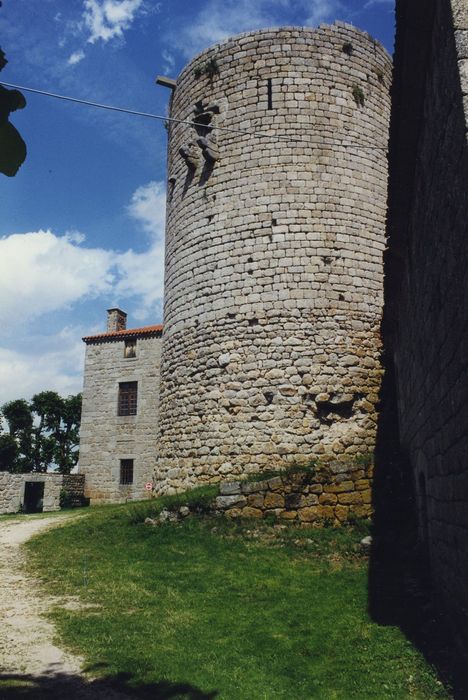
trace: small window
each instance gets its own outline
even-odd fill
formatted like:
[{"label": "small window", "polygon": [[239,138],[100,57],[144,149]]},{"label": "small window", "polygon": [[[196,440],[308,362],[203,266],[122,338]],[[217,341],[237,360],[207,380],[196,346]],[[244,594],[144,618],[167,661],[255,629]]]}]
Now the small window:
[{"label": "small window", "polygon": [[118,415],[121,416],[136,415],[137,411],[137,381],[133,382],[125,382],[119,383],[118,406]]},{"label": "small window", "polygon": [[125,339],[124,356],[126,358],[132,358],[136,357],[136,339],[127,339],[126,341]]},{"label": "small window", "polygon": [[272,80],[270,77],[267,81],[267,94],[268,110],[272,110],[273,108],[273,99],[272,84]]},{"label": "small window", "polygon": [[134,459],[121,459],[120,462],[120,485],[130,484],[134,483],[133,482],[133,475]]}]

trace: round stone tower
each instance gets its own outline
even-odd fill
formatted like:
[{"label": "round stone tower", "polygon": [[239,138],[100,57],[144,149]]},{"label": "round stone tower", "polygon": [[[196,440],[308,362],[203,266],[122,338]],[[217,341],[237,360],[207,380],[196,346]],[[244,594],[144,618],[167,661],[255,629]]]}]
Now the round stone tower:
[{"label": "round stone tower", "polygon": [[316,29],[286,28],[246,33],[206,50],[188,64],[177,81],[171,105],[169,129],[164,328],[160,398],[159,459],[155,479],[159,492],[282,466],[314,456],[337,458],[372,452],[376,427],[376,405],[381,376],[379,329],[383,299],[382,253],[384,249],[387,175],[386,149],[389,115],[390,58],[384,48],[363,31],[339,22]]}]

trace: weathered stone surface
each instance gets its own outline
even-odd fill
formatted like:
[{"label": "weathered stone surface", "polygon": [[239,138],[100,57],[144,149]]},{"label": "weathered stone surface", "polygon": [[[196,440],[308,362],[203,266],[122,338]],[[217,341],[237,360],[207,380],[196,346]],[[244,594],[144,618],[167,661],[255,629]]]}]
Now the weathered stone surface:
[{"label": "weathered stone surface", "polygon": [[235,506],[239,507],[243,507],[247,504],[247,500],[245,496],[238,494],[240,495],[218,496],[216,499],[216,508],[220,509],[231,508]]},{"label": "weathered stone surface", "polygon": [[241,489],[242,493],[247,494],[265,491],[268,489],[268,481],[260,481],[258,482],[245,482],[241,484]]},{"label": "weathered stone surface", "polygon": [[338,493],[338,502],[343,505],[349,505],[351,504],[356,505],[362,505],[363,501],[362,492],[356,492],[352,493]]},{"label": "weathered stone surface", "polygon": [[241,482],[222,482],[219,487],[219,492],[221,496],[226,495],[240,494],[241,490]]},{"label": "weathered stone surface", "polygon": [[341,505],[337,505],[336,507],[335,505],[334,512],[335,516],[339,522],[343,523],[347,521],[349,514],[349,508],[346,506]]},{"label": "weathered stone surface", "polygon": [[247,506],[242,511],[242,517],[251,518],[262,518],[263,516],[263,512],[261,509]]},{"label": "weathered stone surface", "polygon": [[280,513],[279,517],[282,519],[291,521],[297,519],[298,515],[296,511],[287,511],[285,510]]},{"label": "weathered stone surface", "polygon": [[263,508],[264,504],[264,498],[263,494],[252,494],[248,496],[247,497],[247,504],[249,507],[258,508]]},{"label": "weathered stone surface", "polygon": [[273,478],[268,480],[268,488],[273,491],[277,490],[281,490],[283,487],[283,483],[281,479],[281,477],[275,477]]},{"label": "weathered stone surface", "polygon": [[[247,473],[287,466],[322,454],[334,459],[349,449],[367,453],[375,435],[375,409],[381,377],[379,332],[382,306],[384,232],[386,209],[386,159],[391,61],[385,50],[366,33],[343,23],[313,29],[295,28],[256,31],[230,39],[201,53],[181,72],[172,99],[171,116],[186,121],[203,115],[203,125],[169,124],[168,175],[171,185],[167,208],[165,298],[165,326],[162,355],[158,458],[154,476],[158,492],[190,487],[202,481],[235,480]],[[210,81],[197,70],[214,57],[220,72]],[[190,171],[179,150],[189,143],[196,152]],[[362,143],[363,134],[372,135],[372,154],[349,146]],[[357,106],[352,93],[357,82],[363,86],[365,106]],[[206,161],[203,142],[216,151],[216,160]],[[257,128],[272,136],[259,139],[247,134]],[[223,126],[214,145],[210,125]],[[354,45],[352,56],[341,51],[345,41]],[[281,149],[277,143],[287,132],[290,142]],[[297,483],[308,477],[298,474]]]},{"label": "weathered stone surface", "polygon": [[264,505],[265,509],[280,508],[284,508],[285,504],[284,498],[281,494],[277,493],[270,493],[270,492],[265,495],[264,500]]},{"label": "weathered stone surface", "polygon": [[315,521],[319,518],[318,507],[307,507],[299,510],[298,512],[298,516],[301,521],[307,522],[311,522]]},{"label": "weathered stone surface", "polygon": [[83,495],[83,479],[78,475],[65,475],[54,473],[36,473],[14,474],[0,471],[0,514],[15,513],[23,509],[25,486],[27,482],[44,483],[43,506],[43,512],[60,510],[60,491],[66,487],[70,494],[77,497]]},{"label": "weathered stone surface", "polygon": [[[85,363],[82,413],[80,435],[79,473],[85,476],[85,494],[91,498],[91,504],[103,502],[124,502],[128,500],[139,500],[151,497],[151,490],[145,490],[145,484],[153,482],[157,439],[161,331],[142,335],[135,334],[136,347],[134,356],[126,356],[125,340],[133,337],[129,335],[108,338],[102,335],[87,339]],[[118,416],[119,383],[137,381],[137,415]],[[133,459],[133,483],[120,484],[120,462],[125,459]],[[180,482],[180,468],[172,461],[167,470],[168,488],[175,489]]]},{"label": "weathered stone surface", "polygon": [[290,493],[285,496],[285,509],[290,510],[296,509],[300,506],[302,497],[301,493]]},{"label": "weathered stone surface", "polygon": [[343,482],[332,484],[327,487],[327,491],[331,493],[345,493],[354,490],[354,483],[351,481],[341,481]]},{"label": "weathered stone surface", "polygon": [[322,494],[321,494],[318,500],[319,500],[320,505],[335,505],[337,501],[337,495],[333,493],[324,493]]}]

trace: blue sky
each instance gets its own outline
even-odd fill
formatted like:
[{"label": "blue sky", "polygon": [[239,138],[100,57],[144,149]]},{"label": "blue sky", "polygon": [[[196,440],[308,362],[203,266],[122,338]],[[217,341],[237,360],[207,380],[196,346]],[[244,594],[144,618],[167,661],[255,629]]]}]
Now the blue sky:
[{"label": "blue sky", "polygon": [[[166,132],[161,122],[134,116],[109,112],[25,92],[28,106],[10,117],[28,145],[28,157],[15,178],[0,177],[0,404],[13,398],[26,398],[43,389],[54,389],[64,395],[81,390],[84,349],[81,337],[104,329],[106,308],[117,305],[129,313],[129,328],[162,321]],[[9,61],[0,78],[6,82],[155,114],[166,114],[168,91],[154,84],[157,73],[176,77],[186,62],[200,50],[228,36],[260,27],[285,26],[314,26],[340,18],[367,31],[392,51],[394,28],[394,0],[193,0],[189,3],[181,0],[4,0],[0,12],[0,41]]]}]

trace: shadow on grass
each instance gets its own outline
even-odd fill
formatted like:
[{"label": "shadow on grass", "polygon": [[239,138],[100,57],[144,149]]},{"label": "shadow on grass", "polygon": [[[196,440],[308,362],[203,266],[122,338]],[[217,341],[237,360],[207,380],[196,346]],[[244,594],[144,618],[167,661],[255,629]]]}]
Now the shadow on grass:
[{"label": "shadow on grass", "polygon": [[53,698],[65,698],[69,700],[214,700],[218,695],[217,691],[205,692],[187,683],[174,683],[167,681],[145,684],[141,683],[133,684],[131,674],[122,673],[115,676],[88,680],[82,676],[62,673],[52,673],[48,675],[8,674],[0,674],[0,700],[49,700]]},{"label": "shadow on grass", "polygon": [[376,445],[373,496],[374,519],[373,524],[373,540],[369,566],[369,611],[373,620],[379,624],[397,626],[435,669],[446,686],[457,700],[466,700],[468,696],[468,669],[464,668],[459,653],[444,619],[436,607],[432,589],[429,562],[418,539],[417,512],[411,467],[400,450],[394,372],[391,362],[387,358],[387,365],[381,389],[379,420]]}]

